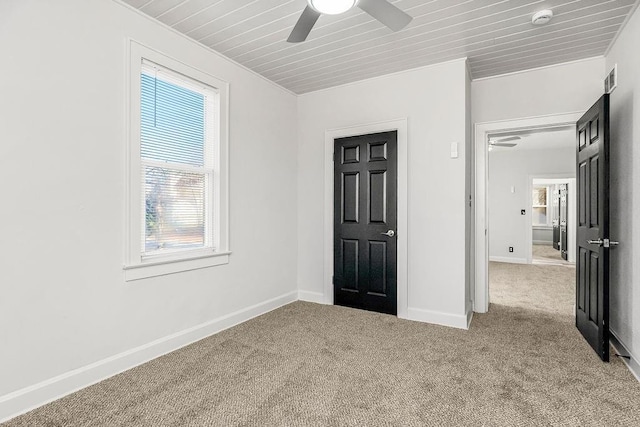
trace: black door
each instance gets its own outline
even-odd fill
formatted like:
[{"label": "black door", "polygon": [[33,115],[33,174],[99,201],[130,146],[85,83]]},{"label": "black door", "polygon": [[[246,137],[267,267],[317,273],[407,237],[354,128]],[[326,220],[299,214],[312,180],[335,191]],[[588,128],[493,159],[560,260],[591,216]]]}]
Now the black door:
[{"label": "black door", "polygon": [[578,207],[576,299],[576,325],[584,337],[603,361],[609,361],[609,199],[609,95],[605,95],[577,122],[577,175]]},{"label": "black door", "polygon": [[568,236],[567,232],[568,222],[568,184],[560,184],[560,200],[559,205],[560,217],[560,221],[559,234],[560,240],[559,247],[560,245],[561,256],[564,260],[568,260]]},{"label": "black door", "polygon": [[553,248],[560,251],[560,191],[558,186],[554,184],[553,188],[552,201],[552,216],[553,238],[552,236],[553,244]]},{"label": "black door", "polygon": [[396,240],[397,210],[396,188],[397,178],[397,131],[336,139],[334,143],[334,304],[393,314],[397,314],[397,282],[396,277],[397,245]]}]

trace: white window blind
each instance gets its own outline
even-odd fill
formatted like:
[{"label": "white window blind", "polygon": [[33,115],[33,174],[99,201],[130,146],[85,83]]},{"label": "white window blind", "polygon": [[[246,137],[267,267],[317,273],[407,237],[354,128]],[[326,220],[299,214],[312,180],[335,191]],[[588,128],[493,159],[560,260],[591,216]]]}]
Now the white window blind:
[{"label": "white window blind", "polygon": [[218,120],[218,95],[216,89],[144,60],[141,73],[140,148],[142,181],[142,256],[148,256],[200,248],[214,248],[213,221],[214,155],[219,137]]}]

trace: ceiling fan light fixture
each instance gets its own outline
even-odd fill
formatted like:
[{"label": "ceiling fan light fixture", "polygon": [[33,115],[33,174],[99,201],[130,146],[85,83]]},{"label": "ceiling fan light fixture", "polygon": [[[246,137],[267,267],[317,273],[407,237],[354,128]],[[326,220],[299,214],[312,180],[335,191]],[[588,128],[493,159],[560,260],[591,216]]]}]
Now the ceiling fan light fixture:
[{"label": "ceiling fan light fixture", "polygon": [[343,13],[351,9],[357,4],[358,0],[307,0],[310,7],[320,13],[330,15],[335,15]]}]

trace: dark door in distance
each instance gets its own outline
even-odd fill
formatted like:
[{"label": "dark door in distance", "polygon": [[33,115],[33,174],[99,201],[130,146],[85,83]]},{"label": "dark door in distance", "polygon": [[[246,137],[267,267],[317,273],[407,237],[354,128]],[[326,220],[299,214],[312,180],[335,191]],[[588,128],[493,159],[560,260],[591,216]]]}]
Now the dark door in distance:
[{"label": "dark door in distance", "polygon": [[552,220],[553,238],[552,236],[553,244],[553,248],[560,251],[560,195],[560,191],[557,185],[552,186],[554,190],[552,196]]},{"label": "dark door in distance", "polygon": [[564,260],[568,260],[568,254],[567,250],[568,246],[567,230],[568,224],[568,184],[560,184],[560,201],[559,205],[560,215],[560,225],[559,230],[560,244],[561,256]]},{"label": "dark door in distance", "polygon": [[397,283],[396,274],[397,252],[396,234],[397,218],[397,131],[335,139],[334,144],[334,304],[397,315]]},{"label": "dark door in distance", "polygon": [[609,199],[609,95],[605,95],[577,122],[577,188],[578,194],[577,221],[576,308],[576,325],[584,337],[603,361],[609,361]]}]

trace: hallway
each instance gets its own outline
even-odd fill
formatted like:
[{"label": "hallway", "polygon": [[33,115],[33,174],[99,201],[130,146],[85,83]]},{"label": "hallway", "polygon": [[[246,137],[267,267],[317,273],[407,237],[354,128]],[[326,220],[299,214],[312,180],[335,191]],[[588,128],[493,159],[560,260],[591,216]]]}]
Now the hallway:
[{"label": "hallway", "polygon": [[544,311],[557,316],[569,316],[573,318],[575,299],[575,277],[576,271],[574,265],[524,264],[516,264],[491,262],[489,267],[490,299],[491,306],[498,305]]}]

